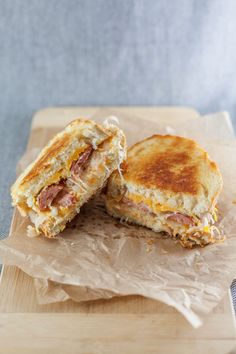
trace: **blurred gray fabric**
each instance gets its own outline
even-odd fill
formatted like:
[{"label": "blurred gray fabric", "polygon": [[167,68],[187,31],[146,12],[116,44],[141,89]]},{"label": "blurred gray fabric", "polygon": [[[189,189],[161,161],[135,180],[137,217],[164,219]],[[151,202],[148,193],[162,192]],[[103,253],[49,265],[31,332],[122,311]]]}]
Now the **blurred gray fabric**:
[{"label": "blurred gray fabric", "polygon": [[230,0],[76,0],[0,0],[0,139],[2,148],[0,160],[1,169],[0,180],[0,215],[1,237],[8,234],[11,211],[8,189],[15,177],[15,165],[25,148],[32,115],[38,109],[48,106],[73,105],[185,105],[194,107],[204,114],[221,110],[228,110],[234,120],[236,108],[235,102],[236,88],[236,20],[236,1]]}]

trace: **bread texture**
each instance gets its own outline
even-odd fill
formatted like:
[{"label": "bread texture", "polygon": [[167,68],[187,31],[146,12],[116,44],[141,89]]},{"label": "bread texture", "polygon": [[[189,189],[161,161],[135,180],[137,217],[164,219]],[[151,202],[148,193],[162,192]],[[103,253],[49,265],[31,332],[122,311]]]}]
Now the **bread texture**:
[{"label": "bread texture", "polygon": [[[174,236],[184,234],[190,229],[195,227],[192,231],[197,232],[196,227],[200,227],[203,216],[215,215],[217,199],[222,188],[222,178],[219,169],[209,156],[195,141],[178,136],[164,135],[155,135],[136,144],[129,149],[127,159],[122,165],[122,179],[117,171],[113,173],[109,180],[105,199],[108,213],[116,217],[123,217],[138,224],[146,226],[157,232],[164,231]],[[184,225],[183,221],[191,222],[191,227]],[[182,219],[180,223],[173,219]],[[209,240],[200,243],[210,243]]]},{"label": "bread texture", "polygon": [[[45,147],[33,163],[27,167],[14,184],[11,189],[13,203],[19,210],[23,216],[29,216],[35,227],[30,227],[30,232],[32,236],[42,233],[48,237],[52,237],[56,235],[65,228],[68,221],[72,220],[77,213],[79,213],[81,206],[91,198],[97,191],[103,187],[111,173],[117,168],[124,159],[126,155],[126,143],[124,134],[120,129],[111,124],[105,127],[97,124],[90,120],[77,119],[72,122],[61,132],[56,135]],[[58,188],[63,182],[63,186],[59,190],[64,188],[70,195],[73,200],[73,204],[68,206],[59,206],[52,203],[45,208],[45,210],[40,209],[39,196],[41,192],[51,186]],[[82,155],[87,149],[91,149],[89,158],[84,167],[80,169],[80,173],[75,177],[72,172],[72,166]]]}]

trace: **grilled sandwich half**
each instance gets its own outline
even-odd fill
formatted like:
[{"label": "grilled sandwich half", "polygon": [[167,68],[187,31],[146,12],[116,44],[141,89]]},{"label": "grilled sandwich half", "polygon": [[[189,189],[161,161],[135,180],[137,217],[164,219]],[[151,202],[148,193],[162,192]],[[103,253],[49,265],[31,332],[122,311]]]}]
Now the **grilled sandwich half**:
[{"label": "grilled sandwich half", "polygon": [[122,165],[122,179],[118,172],[114,172],[109,180],[105,197],[106,209],[110,215],[147,227],[157,232],[164,232],[179,240],[184,247],[190,248],[196,245],[204,246],[219,239],[219,232],[214,224],[217,219],[217,211],[216,207],[217,199],[222,188],[222,177],[217,165],[210,159],[207,153],[197,143],[192,140],[181,137],[166,135],[155,135],[136,144],[129,149],[127,159]]},{"label": "grilled sandwich half", "polygon": [[52,139],[41,152],[34,162],[26,168],[11,188],[11,192],[13,203],[19,210],[21,215],[30,217],[33,226],[29,226],[28,231],[29,235],[34,236],[42,233],[48,237],[53,237],[63,230],[68,222],[80,211],[81,206],[89,200],[96,192],[102,188],[113,171],[117,169],[126,156],[126,142],[124,134],[119,128],[114,125],[101,126],[90,120],[77,119],[72,122],[61,132]]}]

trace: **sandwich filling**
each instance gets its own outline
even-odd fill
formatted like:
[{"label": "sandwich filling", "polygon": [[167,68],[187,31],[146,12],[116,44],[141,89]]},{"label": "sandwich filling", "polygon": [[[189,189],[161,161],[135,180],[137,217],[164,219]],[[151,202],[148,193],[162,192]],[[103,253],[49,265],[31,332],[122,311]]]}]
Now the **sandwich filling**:
[{"label": "sandwich filling", "polygon": [[130,198],[128,194],[123,196],[118,200],[111,198],[109,201],[111,208],[117,215],[121,214],[126,221],[134,221],[141,218],[145,220],[145,224],[149,220],[154,230],[158,232],[164,231],[172,237],[179,239],[182,246],[191,248],[195,245],[203,246],[207,244],[223,240],[218,229],[214,224],[217,220],[218,209],[215,207],[213,212],[204,213],[198,216],[196,215],[188,215],[167,206],[158,204],[152,205],[141,200],[146,200],[141,196],[137,196],[138,202]]},{"label": "sandwich filling", "polygon": [[[48,183],[36,193],[25,199],[29,209],[28,214],[35,227],[33,230],[29,230],[28,233],[32,238],[42,232],[48,237],[52,237],[62,230],[68,221],[72,220],[75,215],[80,211],[81,206],[91,198],[104,184],[111,173],[123,160],[125,156],[125,150],[120,144],[120,135],[118,134],[104,140],[104,141],[96,145],[92,144],[88,144],[83,150],[76,153],[73,160],[70,157],[70,163],[66,162],[66,166],[62,169],[61,173],[56,172],[57,180],[54,179],[54,175],[49,181],[54,183]],[[53,231],[48,231],[48,225],[53,225]]]},{"label": "sandwich filling", "polygon": [[70,176],[66,179],[62,179],[58,182],[44,187],[39,193],[36,199],[36,204],[41,212],[48,210],[51,206],[58,207],[68,208],[69,207],[77,202],[77,198],[72,188],[72,186],[76,184],[80,174],[86,167],[86,164],[90,158],[94,150],[92,146],[88,146],[83,153],[81,153],[78,159],[73,161],[70,168]]},{"label": "sandwich filling", "polygon": [[29,208],[29,215],[31,219],[35,224],[37,230],[43,222],[49,218],[56,218],[58,223],[62,222],[65,218],[79,211],[81,206],[94,192],[98,185],[102,184],[110,170],[114,161],[114,152],[108,153],[108,147],[110,143],[110,137],[97,146],[89,145],[79,154],[76,159],[72,160],[62,172],[62,174],[56,173],[57,181],[43,187],[36,195],[28,197],[26,201]]}]

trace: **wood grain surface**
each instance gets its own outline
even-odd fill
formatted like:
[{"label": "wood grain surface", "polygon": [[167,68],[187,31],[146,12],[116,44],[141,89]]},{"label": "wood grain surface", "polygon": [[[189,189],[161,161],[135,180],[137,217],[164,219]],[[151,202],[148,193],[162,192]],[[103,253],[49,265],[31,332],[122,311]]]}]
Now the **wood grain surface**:
[{"label": "wood grain surface", "polygon": [[[9,353],[133,353],[179,353],[183,354],[196,353],[227,353],[233,350],[236,338],[234,318],[230,293],[223,300],[205,320],[203,326],[196,330],[174,309],[159,302],[138,296],[117,297],[109,300],[100,300],[81,303],[70,301],[47,305],[39,305],[37,302],[33,279],[14,266],[5,266],[1,274],[0,293],[0,352]],[[47,126],[52,135],[56,128],[63,126],[72,119],[76,117],[89,117],[97,111],[96,107],[66,108],[50,108],[39,111],[34,117],[28,147],[42,146],[46,142],[44,136],[40,135],[40,127]],[[116,107],[111,110],[136,116],[146,116],[150,119],[169,123],[174,119],[180,121],[197,118],[198,114],[195,110],[189,108],[165,107],[158,108],[136,107]],[[13,218],[11,230],[13,230],[17,222],[17,213]]]}]

